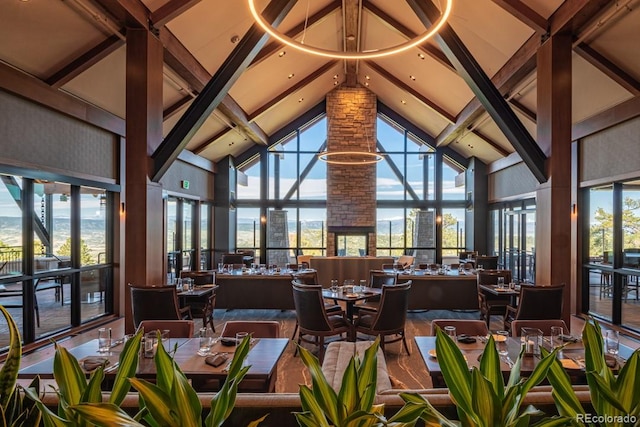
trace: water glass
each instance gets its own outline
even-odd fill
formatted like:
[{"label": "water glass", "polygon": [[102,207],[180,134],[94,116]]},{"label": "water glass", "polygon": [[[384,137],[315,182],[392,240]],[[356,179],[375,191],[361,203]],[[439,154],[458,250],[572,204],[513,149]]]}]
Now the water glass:
[{"label": "water glass", "polygon": [[218,263],[218,273],[223,273],[224,269],[224,264],[222,263]]},{"label": "water glass", "polygon": [[498,277],[497,280],[497,288],[500,289],[504,289],[505,281],[504,277]]},{"label": "water glass", "polygon": [[149,332],[144,335],[144,352],[143,354],[145,358],[153,358],[155,353],[155,347],[156,333],[155,331],[153,332]]},{"label": "water glass", "polygon": [[337,293],[339,289],[338,284],[338,280],[334,279],[331,281],[330,289],[332,293]]},{"label": "water glass", "polygon": [[111,347],[111,328],[99,328],[98,333],[98,351],[102,353],[103,352],[109,352]]},{"label": "water glass", "polygon": [[176,282],[176,291],[181,292],[183,289],[183,279],[179,278],[178,278]]},{"label": "water glass", "polygon": [[525,355],[534,356],[540,356],[540,348],[542,343],[543,333],[540,329],[536,328],[521,328],[521,336],[524,337]]},{"label": "water glass", "polygon": [[562,346],[563,327],[561,326],[552,326],[550,331],[550,335],[551,349],[554,349],[558,347]]},{"label": "water glass", "polygon": [[198,333],[199,341],[199,352],[205,354],[209,352],[214,340],[212,328],[208,327],[204,327],[199,329]]},{"label": "water glass", "polygon": [[509,332],[505,330],[496,331],[496,347],[499,355],[504,356],[508,356],[508,342]]},{"label": "water glass", "polygon": [[607,330],[605,333],[605,340],[606,352],[611,355],[617,356],[619,351],[619,332],[614,330]]},{"label": "water glass", "polygon": [[457,336],[456,327],[454,326],[445,326],[444,329],[445,334],[449,336],[453,340],[455,341]]}]

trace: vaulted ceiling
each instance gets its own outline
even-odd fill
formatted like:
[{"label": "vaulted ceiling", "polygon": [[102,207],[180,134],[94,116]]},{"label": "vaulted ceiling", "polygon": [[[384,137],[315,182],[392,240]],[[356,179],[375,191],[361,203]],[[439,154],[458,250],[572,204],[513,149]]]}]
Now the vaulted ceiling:
[{"label": "vaulted ceiling", "polygon": [[[96,106],[120,118],[125,118],[126,27],[146,28],[158,35],[164,47],[163,130],[166,137],[218,69],[239,45],[254,23],[245,0],[3,0],[0,4],[0,64],[28,74],[50,86]],[[320,103],[337,85],[357,83],[368,87],[386,107],[431,137],[436,147],[448,146],[465,158],[475,156],[487,164],[512,154],[515,148],[455,68],[436,38],[421,46],[390,57],[355,61],[336,60],[310,55],[269,40],[187,144],[185,149],[215,162],[228,155],[240,156],[257,145],[268,144],[276,132]],[[573,92],[571,122],[575,125],[640,95],[640,0],[453,0],[453,12],[447,24],[491,81],[531,138],[536,140],[536,50],[548,36],[569,31],[573,38],[572,80]],[[425,31],[425,25],[409,4],[422,2],[410,0],[298,0],[277,29],[309,45],[339,50],[355,40],[363,51],[400,44]],[[266,8],[270,0],[256,0],[259,11]],[[434,0],[434,4],[441,9],[446,1]]]}]

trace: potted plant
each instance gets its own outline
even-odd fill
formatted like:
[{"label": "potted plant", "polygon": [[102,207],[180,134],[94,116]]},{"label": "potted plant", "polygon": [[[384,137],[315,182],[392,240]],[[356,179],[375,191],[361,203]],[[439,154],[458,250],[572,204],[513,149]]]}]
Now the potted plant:
[{"label": "potted plant", "polygon": [[[60,401],[58,413],[54,413],[41,402],[36,393],[32,392],[29,395],[41,409],[46,426],[90,425],[101,426],[137,426],[152,425],[202,426],[202,407],[196,392],[162,344],[158,346],[154,358],[157,374],[155,384],[134,377],[138,364],[139,352],[143,331],[139,331],[135,336],[127,341],[120,356],[118,370],[108,401],[103,403],[100,385],[104,377],[104,366],[99,367],[93,372],[88,381],[77,360],[63,347],[58,347],[54,359],[54,377],[59,387],[58,393]],[[250,367],[241,365],[249,352],[250,341],[247,337],[237,348],[230,366],[227,379],[221,389],[212,400],[210,411],[203,424],[208,427],[220,427],[233,408],[238,385]],[[140,398],[140,406],[138,412],[132,417],[119,407],[132,385],[138,391]],[[258,420],[250,425],[256,425],[262,420]],[[142,419],[148,424],[141,424]]]},{"label": "potted plant", "polygon": [[594,319],[590,319],[585,324],[582,335],[585,352],[585,370],[590,393],[591,403],[596,414],[590,414],[583,407],[571,385],[569,377],[559,361],[553,363],[548,373],[548,378],[553,387],[553,396],[559,413],[574,420],[575,425],[585,425],[598,423],[604,426],[636,425],[640,417],[640,370],[639,372],[640,349],[634,351],[616,376],[607,363],[601,329],[599,325]]},{"label": "potted plant", "polygon": [[343,375],[340,391],[336,393],[325,378],[317,358],[304,348],[299,347],[301,357],[305,366],[309,369],[312,380],[312,386],[301,385],[299,391],[302,408],[302,412],[294,413],[299,425],[304,427],[319,426],[369,426],[400,425],[413,426],[419,418],[427,405],[417,399],[410,399],[408,394],[403,394],[407,403],[393,416],[388,420],[383,416],[384,405],[375,405],[374,400],[376,392],[377,374],[377,354],[380,340],[379,336],[370,347],[366,350],[362,360],[352,357]]},{"label": "potted plant", "polygon": [[[22,353],[22,346],[19,330],[14,320],[4,306],[0,306],[0,310],[7,321],[9,332],[9,349],[4,364],[0,370],[0,402],[1,412],[0,417],[3,426],[34,426],[39,424],[41,417],[40,412],[33,401],[24,398],[21,387],[17,385],[17,379]],[[37,378],[31,382],[28,388],[38,390],[39,388],[39,382]]]},{"label": "potted plant", "polygon": [[[480,366],[469,369],[467,362],[455,342],[442,331],[437,329],[436,350],[439,363],[452,400],[456,406],[459,418],[456,422],[449,420],[419,395],[407,396],[411,401],[423,402],[426,407],[422,418],[428,425],[463,426],[525,426],[530,424],[532,415],[543,415],[533,406],[522,407],[522,403],[529,390],[544,379],[550,366],[554,363],[557,351],[555,350],[541,359],[528,378],[520,378],[520,370],[524,349],[520,353],[511,369],[508,381],[505,385],[500,366],[500,360],[494,342],[493,336],[490,336],[480,359]],[[537,425],[552,426],[569,424],[570,419],[565,417],[556,417],[541,420]]]}]

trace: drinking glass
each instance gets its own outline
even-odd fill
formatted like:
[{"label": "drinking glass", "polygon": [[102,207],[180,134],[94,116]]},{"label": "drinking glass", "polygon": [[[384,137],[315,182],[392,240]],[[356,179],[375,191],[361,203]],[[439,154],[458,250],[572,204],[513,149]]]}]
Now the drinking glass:
[{"label": "drinking glass", "polygon": [[332,279],[331,282],[330,289],[332,293],[337,293],[339,289],[338,284],[338,280],[336,279]]},{"label": "drinking glass", "polygon": [[178,278],[176,282],[176,291],[181,292],[183,289],[183,279],[179,278]]},{"label": "drinking glass", "polygon": [[505,281],[504,277],[498,277],[497,280],[497,288],[500,289],[504,289]]},{"label": "drinking glass", "polygon": [[618,331],[612,330],[608,330],[605,332],[606,352],[611,355],[617,356],[619,351],[619,335]]},{"label": "drinking glass", "polygon": [[522,333],[521,334],[524,338],[525,351],[525,355],[540,356],[540,349],[543,337],[543,333],[540,329],[536,328],[522,328]]},{"label": "drinking glass", "polygon": [[455,341],[457,335],[455,326],[445,326],[444,328],[444,332],[450,337]]},{"label": "drinking glass", "polygon": [[155,331],[153,332],[149,332],[145,334],[144,339],[144,353],[143,353],[145,358],[153,358],[154,356],[155,351],[154,347],[156,338],[156,333]]},{"label": "drinking glass", "polygon": [[102,353],[105,352],[109,352],[111,347],[111,328],[99,328],[98,333],[98,351]]},{"label": "drinking glass", "polygon": [[236,342],[236,347],[240,345],[244,338],[248,336],[250,334],[247,332],[240,331],[242,332],[237,332],[235,336]]},{"label": "drinking glass", "polygon": [[504,356],[508,355],[508,342],[509,332],[504,330],[496,331],[496,347],[498,351],[499,355]]},{"label": "drinking glass", "polygon": [[213,330],[209,327],[204,327],[199,329],[198,333],[199,341],[199,353],[204,354],[208,354],[213,343],[214,338],[213,337]]},{"label": "drinking glass", "polygon": [[550,332],[550,336],[551,348],[554,349],[554,348],[562,346],[563,327],[561,326],[552,326]]},{"label": "drinking glass", "polygon": [[224,269],[224,264],[222,263],[218,263],[218,273],[223,273]]}]

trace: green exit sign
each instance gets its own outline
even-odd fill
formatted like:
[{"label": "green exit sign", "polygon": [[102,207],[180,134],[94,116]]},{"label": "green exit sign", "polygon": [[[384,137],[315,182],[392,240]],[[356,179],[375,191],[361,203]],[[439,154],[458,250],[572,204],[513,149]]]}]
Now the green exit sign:
[{"label": "green exit sign", "polygon": [[181,187],[184,189],[189,189],[190,185],[190,182],[187,180],[182,180],[181,183]]}]

